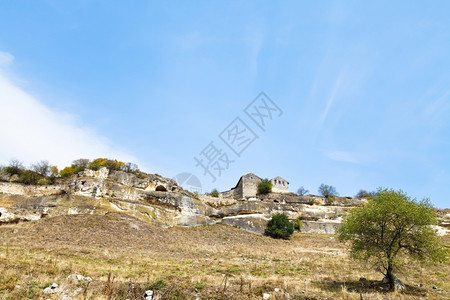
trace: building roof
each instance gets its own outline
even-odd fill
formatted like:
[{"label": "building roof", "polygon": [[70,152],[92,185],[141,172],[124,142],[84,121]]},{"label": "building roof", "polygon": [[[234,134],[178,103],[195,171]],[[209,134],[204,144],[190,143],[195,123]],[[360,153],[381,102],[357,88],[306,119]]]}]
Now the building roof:
[{"label": "building roof", "polygon": [[289,183],[289,182],[283,178],[279,176],[272,178],[271,181],[276,180],[281,180],[287,182],[288,185]]},{"label": "building roof", "polygon": [[253,173],[248,173],[246,174],[241,176],[238,181],[235,187],[231,188],[233,189],[236,189],[243,177],[244,178],[255,177],[257,179],[261,180],[261,178]]}]

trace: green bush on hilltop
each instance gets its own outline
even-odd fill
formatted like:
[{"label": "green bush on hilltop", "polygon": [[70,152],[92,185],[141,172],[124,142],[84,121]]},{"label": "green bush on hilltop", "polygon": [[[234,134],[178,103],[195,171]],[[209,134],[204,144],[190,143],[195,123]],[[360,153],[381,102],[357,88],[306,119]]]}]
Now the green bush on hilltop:
[{"label": "green bush on hilltop", "polygon": [[278,238],[287,239],[293,234],[294,230],[294,225],[289,221],[288,217],[284,214],[274,214],[271,220],[267,223],[266,234],[274,238]]},{"label": "green bush on hilltop", "polygon": [[261,194],[267,194],[271,192],[272,192],[272,182],[268,179],[266,178],[261,180],[258,185],[258,193]]}]

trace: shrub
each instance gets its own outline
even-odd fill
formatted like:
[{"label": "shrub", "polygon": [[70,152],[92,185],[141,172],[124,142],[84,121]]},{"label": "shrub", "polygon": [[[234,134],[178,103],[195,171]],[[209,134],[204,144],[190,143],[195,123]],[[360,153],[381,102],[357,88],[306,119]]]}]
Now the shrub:
[{"label": "shrub", "polygon": [[22,163],[22,162],[19,161],[15,159],[10,160],[10,161],[8,166],[3,168],[3,170],[6,174],[7,173],[12,176],[13,175],[18,175],[20,176],[21,174],[25,169]]},{"label": "shrub", "polygon": [[148,175],[144,173],[139,171],[140,172],[135,173],[136,178],[143,179],[147,178],[148,176]]},{"label": "shrub", "polygon": [[217,189],[216,188],[212,190],[210,194],[209,192],[209,196],[214,197],[219,197],[219,193]]},{"label": "shrub", "polygon": [[52,177],[56,177],[59,173],[59,171],[57,167],[58,166],[51,166],[50,168],[50,172]]},{"label": "shrub", "polygon": [[368,198],[373,196],[377,193],[373,191],[371,192],[369,192],[365,190],[362,190],[362,189],[354,196],[357,198]]},{"label": "shrub", "polygon": [[59,172],[60,176],[64,178],[66,178],[75,174],[79,172],[80,170],[74,165],[73,165],[69,167],[66,167]]},{"label": "shrub", "polygon": [[48,185],[52,183],[52,182],[49,178],[43,177],[44,178],[40,178],[37,182],[38,185]]},{"label": "shrub", "polygon": [[88,159],[81,158],[83,159],[78,159],[73,161],[72,164],[73,165],[74,165],[79,168],[83,168],[83,170],[88,167],[88,166],[90,162],[90,160]]},{"label": "shrub", "polygon": [[165,280],[161,279],[160,279],[147,286],[146,290],[159,290],[164,288],[167,284]]},{"label": "shrub", "polygon": [[37,173],[31,170],[25,170],[20,174],[18,182],[25,184],[32,185],[37,185],[39,180],[41,179],[41,176]]},{"label": "shrub", "polygon": [[294,227],[296,230],[301,231],[301,229],[302,229],[304,225],[302,221],[299,220],[301,219],[296,219]]},{"label": "shrub", "polygon": [[297,194],[300,195],[304,195],[308,193],[310,191],[306,189],[302,186],[297,190]]},{"label": "shrub", "polygon": [[333,197],[338,195],[337,191],[336,193],[336,188],[330,185],[322,184],[319,187],[318,191],[321,196],[328,198]]},{"label": "shrub", "polygon": [[268,179],[266,178],[261,180],[258,185],[258,193],[261,194],[267,194],[271,192],[272,192],[272,182]]},{"label": "shrub", "polygon": [[112,171],[116,171],[125,170],[126,166],[123,162],[116,160],[112,160],[104,158],[99,158],[89,163],[88,168],[94,170],[98,170],[102,167],[105,167]]},{"label": "shrub", "polygon": [[136,164],[129,162],[127,163],[126,163],[123,169],[123,171],[127,172],[128,173],[139,173],[140,171],[137,164]]},{"label": "shrub", "polygon": [[50,166],[48,161],[45,161],[43,160],[33,165],[32,164],[31,169],[40,175],[46,177],[44,176],[48,176],[50,172]]},{"label": "shrub", "polygon": [[293,234],[294,230],[294,225],[289,221],[288,217],[284,214],[274,214],[271,220],[267,223],[266,234],[272,237],[277,238],[289,239],[289,237]]}]

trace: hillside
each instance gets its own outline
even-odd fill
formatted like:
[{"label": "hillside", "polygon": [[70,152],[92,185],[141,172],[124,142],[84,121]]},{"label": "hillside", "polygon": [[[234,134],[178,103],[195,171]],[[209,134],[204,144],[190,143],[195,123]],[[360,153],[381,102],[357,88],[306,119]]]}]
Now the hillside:
[{"label": "hillside", "polygon": [[[1,253],[0,260],[0,298],[41,298],[62,299],[63,294],[74,299],[141,299],[145,290],[151,288],[160,299],[261,299],[265,293],[273,299],[360,299],[360,293],[364,299],[438,299],[449,298],[450,283],[446,277],[450,270],[450,265],[417,266],[401,273],[407,283],[407,290],[401,294],[384,294],[387,288],[379,283],[380,275],[366,267],[355,264],[348,259],[344,245],[337,242],[333,235],[295,233],[290,241],[274,239],[220,224],[187,228],[178,227],[162,228],[121,213],[109,213],[105,215],[69,215],[42,219],[38,221],[0,226]],[[56,294],[44,294],[43,289],[55,282],[58,286]],[[90,277],[93,281],[72,279],[74,274]],[[360,276],[368,279],[360,282]]]},{"label": "hillside", "polygon": [[[212,224],[219,222],[239,227],[251,232],[262,233],[268,220],[276,213],[284,213],[292,220],[300,219],[303,224],[302,233],[333,233],[344,215],[353,207],[362,205],[368,200],[351,197],[335,197],[331,199],[312,195],[298,195],[291,193],[273,193],[244,198],[228,191],[221,193],[216,197],[193,194],[183,189],[173,180],[154,174],[141,173],[140,176],[122,171],[111,171],[103,167],[96,171],[87,169],[52,185],[27,185],[15,182],[12,178],[5,175],[0,176],[0,213],[0,224],[4,223],[37,220],[44,217],[75,214],[104,214],[108,212],[119,212],[140,218],[147,222],[165,227],[178,226],[194,226]],[[450,214],[442,209],[438,214],[440,221],[439,231],[444,234],[450,226]]]},{"label": "hillside", "polygon": [[[0,299],[46,298],[57,299],[141,299],[146,290],[151,290],[155,299],[359,299],[438,299],[449,298],[450,284],[446,275],[450,273],[450,266],[441,264],[406,266],[399,274],[408,286],[402,293],[386,294],[388,288],[380,283],[381,275],[368,266],[356,264],[348,258],[346,245],[338,242],[333,234],[343,216],[354,207],[364,204],[368,200],[349,197],[334,197],[332,200],[314,195],[301,196],[286,192],[243,198],[234,190],[219,193],[216,197],[193,194],[183,189],[174,181],[155,174],[137,174],[100,168],[97,172],[88,169],[49,185],[27,185],[17,182],[5,175],[0,176]],[[262,235],[267,222],[274,213],[284,213],[292,220],[300,219],[304,227],[289,240],[278,240]],[[449,229],[449,210],[437,210],[442,235]],[[448,243],[450,235],[443,235],[443,239]]]}]

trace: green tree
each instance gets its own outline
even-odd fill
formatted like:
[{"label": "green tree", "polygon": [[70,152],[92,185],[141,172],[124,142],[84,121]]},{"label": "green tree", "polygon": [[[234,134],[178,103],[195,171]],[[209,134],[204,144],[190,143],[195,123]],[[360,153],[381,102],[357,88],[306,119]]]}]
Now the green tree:
[{"label": "green tree", "polygon": [[261,180],[258,185],[258,193],[263,194],[267,194],[271,192],[272,192],[272,182],[268,179],[266,178]]},{"label": "green tree", "polygon": [[336,193],[336,188],[330,185],[322,184],[321,184],[318,189],[319,194],[324,197],[328,198],[333,197],[338,195],[337,191]]},{"label": "green tree", "polygon": [[19,182],[24,184],[31,185],[37,185],[39,180],[43,177],[36,172],[31,170],[26,170],[22,172],[19,177]]},{"label": "green tree", "polygon": [[294,230],[294,225],[289,221],[288,217],[284,214],[274,214],[271,220],[267,223],[266,234],[272,237],[276,238],[280,238],[287,239],[293,234]]},{"label": "green tree", "polygon": [[209,196],[214,197],[219,197],[219,193],[217,189],[215,187],[209,194]]},{"label": "green tree", "polygon": [[125,163],[117,160],[113,160],[105,158],[98,158],[89,163],[88,168],[92,170],[98,170],[102,167],[105,167],[112,171],[119,171],[127,169]]},{"label": "green tree", "polygon": [[391,289],[395,289],[395,284],[398,279],[394,275],[394,269],[398,268],[404,258],[409,257],[419,260],[430,259],[434,261],[443,261],[448,260],[448,251],[444,248],[431,225],[437,224],[435,213],[428,199],[416,201],[400,190],[384,189],[379,188],[375,194],[370,196],[368,203],[361,207],[352,209],[344,219],[337,231],[340,241],[351,241],[351,248],[350,253],[353,258],[370,262],[383,274],[388,281]]}]

